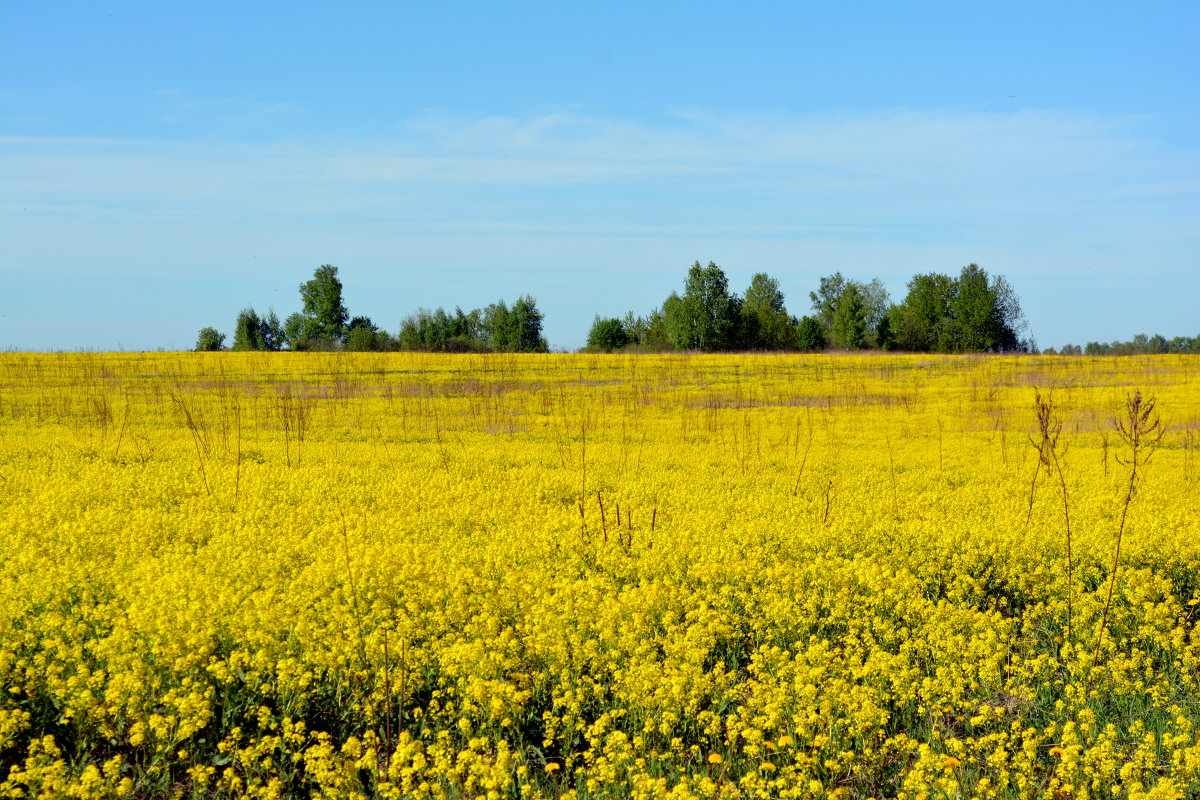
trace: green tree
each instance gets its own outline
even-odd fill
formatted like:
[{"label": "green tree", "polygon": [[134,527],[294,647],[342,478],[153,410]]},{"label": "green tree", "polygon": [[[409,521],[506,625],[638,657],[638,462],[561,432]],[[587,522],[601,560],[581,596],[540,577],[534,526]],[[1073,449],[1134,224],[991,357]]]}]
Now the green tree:
[{"label": "green tree", "polygon": [[809,293],[816,321],[820,323],[827,338],[831,335],[833,328],[833,323],[837,305],[845,291],[848,282],[839,271],[830,276],[820,277],[818,291]]},{"label": "green tree", "polygon": [[666,319],[662,309],[656,307],[644,316],[636,316],[633,311],[627,312],[622,322],[630,341],[629,344],[647,350],[660,352],[672,349],[671,338],[668,334],[666,326]]},{"label": "green tree", "polygon": [[753,277],[741,303],[741,321],[742,345],[748,349],[767,350],[779,350],[795,347],[795,325],[784,304],[784,297],[777,280],[764,273],[757,273]]},{"label": "green tree", "polygon": [[986,352],[997,348],[1000,338],[1001,319],[996,297],[986,272],[973,263],[962,268],[951,303],[951,312],[957,323],[956,328],[957,336],[951,349],[960,352]]},{"label": "green tree", "polygon": [[483,352],[491,349],[483,320],[483,312],[477,308],[466,315],[459,306],[451,315],[440,307],[434,312],[422,308],[402,320],[397,346],[401,349],[441,352]]},{"label": "green tree", "polygon": [[925,352],[942,349],[956,338],[952,314],[956,283],[952,278],[939,272],[915,275],[907,284],[908,292],[904,301],[891,315],[891,324],[896,338],[898,350]]},{"label": "green tree", "polygon": [[270,351],[279,351],[286,342],[282,325],[273,307],[265,316],[260,318],[260,329],[264,349]]},{"label": "green tree", "polygon": [[526,294],[519,297],[512,307],[510,312],[518,352],[548,352],[548,344],[542,333],[544,315],[537,307],[535,299],[530,295]]},{"label": "green tree", "polygon": [[998,338],[995,349],[1004,352],[1032,352],[1036,350],[1036,344],[1029,332],[1029,327],[1024,315],[1016,292],[1004,276],[998,275],[992,278],[991,287],[995,300],[999,317]]},{"label": "green tree", "polygon": [[380,335],[381,333],[369,317],[361,316],[356,316],[349,323],[344,345],[346,350],[359,352],[383,350],[387,334]]},{"label": "green tree", "polygon": [[516,337],[508,307],[504,300],[500,299],[497,303],[491,304],[483,310],[483,321],[489,343],[494,350],[500,352],[515,350],[515,343]]},{"label": "green tree", "polygon": [[310,319],[302,312],[294,312],[283,322],[283,337],[289,349],[295,351],[309,350],[313,340],[309,337]]},{"label": "green tree", "polygon": [[856,284],[851,282],[846,287],[837,303],[833,324],[833,342],[836,347],[851,350],[863,349],[866,342],[866,324],[865,307],[862,296]]},{"label": "green tree", "polygon": [[813,352],[825,349],[826,345],[826,338],[824,328],[818,319],[813,316],[805,316],[799,322],[797,328],[797,345],[800,350],[807,352]]},{"label": "green tree", "polygon": [[664,301],[661,307],[663,315],[663,331],[671,349],[690,349],[693,345],[693,338],[692,319],[685,306],[683,300],[676,292],[672,292]]},{"label": "green tree", "polygon": [[537,308],[535,299],[529,295],[521,295],[510,309],[503,299],[487,307],[482,314],[484,328],[491,346],[494,350],[502,352],[547,352],[548,346],[542,334],[543,315]]},{"label": "green tree", "polygon": [[204,327],[199,330],[198,337],[195,348],[196,351],[218,351],[223,349],[224,343],[226,336],[212,327]]},{"label": "green tree", "polygon": [[622,349],[630,343],[630,337],[621,320],[616,318],[602,318],[597,315],[589,332],[587,343],[588,347],[609,352]]},{"label": "green tree", "polygon": [[304,311],[290,317],[285,327],[291,327],[289,341],[306,340],[326,346],[340,344],[346,335],[348,314],[342,298],[343,287],[336,266],[325,264],[317,268],[312,279],[300,285],[300,292]]},{"label": "green tree", "polygon": [[874,278],[868,283],[855,282],[863,301],[868,340],[878,347],[878,329],[891,307],[890,295],[882,281],[878,278]]},{"label": "green tree", "polygon": [[231,349],[235,351],[257,351],[267,349],[263,329],[263,321],[252,307],[247,307],[238,314],[235,324],[234,342]]},{"label": "green tree", "polygon": [[740,299],[728,291],[728,281],[724,271],[711,261],[703,268],[697,260],[688,271],[682,298],[673,293],[662,306],[672,344],[678,349],[716,351],[729,349],[735,345],[737,324],[740,313]]},{"label": "green tree", "polygon": [[890,309],[889,319],[899,349],[913,351],[967,352],[1031,352],[1036,345],[1027,334],[1027,326],[1015,291],[1003,276],[990,277],[986,271],[973,263],[963,267],[957,279],[938,273],[919,274],[907,283],[908,292],[903,303]]},{"label": "green tree", "polygon": [[892,325],[892,314],[890,310],[884,314],[877,324],[874,336],[876,347],[885,352],[891,351],[896,348],[896,337]]}]

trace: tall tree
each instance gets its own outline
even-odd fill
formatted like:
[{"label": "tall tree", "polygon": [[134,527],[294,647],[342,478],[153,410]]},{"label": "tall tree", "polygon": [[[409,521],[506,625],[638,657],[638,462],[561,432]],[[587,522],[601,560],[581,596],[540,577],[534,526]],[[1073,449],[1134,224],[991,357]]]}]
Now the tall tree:
[{"label": "tall tree", "polygon": [[542,334],[544,315],[537,307],[535,299],[530,295],[526,294],[519,297],[514,303],[510,311],[512,328],[515,335],[515,349],[520,352],[544,352],[548,351],[548,345]]},{"label": "tall tree", "polygon": [[822,326],[827,338],[832,334],[834,315],[839,301],[843,294],[847,285],[847,281],[839,271],[830,276],[820,277],[818,290],[809,294],[815,317]]},{"label": "tall tree", "polygon": [[882,281],[876,277],[868,283],[855,282],[862,298],[867,331],[870,338],[875,338],[879,326],[891,307],[890,295]]},{"label": "tall tree", "polygon": [[963,267],[957,282],[957,286],[951,304],[951,312],[957,323],[957,338],[951,349],[960,352],[986,352],[995,348],[999,340],[1000,321],[999,310],[994,292],[990,285],[986,271],[973,263]]},{"label": "tall tree", "polygon": [[390,342],[390,338],[384,331],[380,331],[370,318],[365,316],[357,316],[350,320],[344,346],[347,351],[378,351],[386,349]]},{"label": "tall tree", "polygon": [[827,341],[823,327],[815,316],[805,316],[800,321],[797,327],[797,345],[800,350],[807,352],[812,352],[823,350],[826,346]]},{"label": "tall tree", "polygon": [[663,325],[663,331],[671,347],[678,350],[685,350],[694,348],[693,320],[686,307],[682,298],[675,292],[671,293],[662,303]]},{"label": "tall tree", "polygon": [[727,276],[713,261],[702,267],[698,261],[690,267],[685,283],[683,297],[672,294],[662,308],[668,317],[668,327],[674,346],[678,349],[713,351],[730,349],[735,343],[736,328],[740,311],[740,299],[729,292]]},{"label": "tall tree", "polygon": [[547,352],[548,346],[542,334],[543,315],[537,308],[535,299],[529,295],[521,295],[510,309],[502,299],[486,308],[482,314],[483,323],[492,349],[503,352]]},{"label": "tall tree", "polygon": [[898,349],[917,352],[925,352],[944,349],[943,345],[950,345],[955,338],[952,312],[956,283],[951,277],[940,273],[916,274],[907,284],[908,292],[903,302],[892,315],[891,321]]},{"label": "tall tree", "polygon": [[741,318],[742,346],[751,349],[778,350],[795,347],[795,326],[784,305],[784,297],[777,280],[764,273],[757,273],[752,278],[741,303]]},{"label": "tall tree", "polygon": [[304,319],[303,334],[306,338],[332,343],[340,343],[346,335],[348,315],[342,296],[343,287],[338,275],[338,267],[326,264],[317,268],[312,279],[300,285]]},{"label": "tall tree", "polygon": [[616,318],[602,318],[597,315],[589,332],[587,343],[589,347],[608,352],[622,349],[630,343],[630,338],[622,321]]},{"label": "tall tree", "polygon": [[866,324],[865,307],[861,293],[856,284],[851,282],[845,288],[837,303],[833,324],[833,341],[836,347],[851,350],[863,349],[866,342]]},{"label": "tall tree", "polygon": [[226,336],[210,326],[199,329],[197,342],[195,348],[196,351],[217,351],[222,350]]},{"label": "tall tree", "polygon": [[263,323],[253,307],[247,307],[238,314],[235,324],[234,342],[231,349],[235,351],[255,351],[267,349],[263,332]]},{"label": "tall tree", "polygon": [[892,325],[892,310],[890,309],[879,321],[874,332],[875,346],[879,349],[886,352],[894,350],[896,346],[896,337]]},{"label": "tall tree", "polygon": [[515,343],[516,337],[508,307],[505,301],[501,298],[497,303],[491,304],[483,310],[483,321],[489,343],[494,350],[501,352],[515,350]]},{"label": "tall tree", "polygon": [[284,335],[283,327],[274,309],[272,307],[265,316],[260,318],[260,330],[262,337],[264,349],[271,351],[279,351],[286,342]]},{"label": "tall tree", "polygon": [[1025,318],[1016,292],[1004,276],[998,275],[992,279],[992,289],[1000,318],[997,349],[1004,352],[1031,352],[1037,349],[1029,334],[1028,324]]},{"label": "tall tree", "polygon": [[908,283],[908,293],[903,303],[892,308],[888,316],[898,349],[916,351],[965,352],[1028,352],[1034,348],[1032,341],[1024,337],[1027,327],[1015,292],[1003,276],[990,277],[986,271],[973,263],[963,267],[957,279],[939,273],[917,274]]},{"label": "tall tree", "polygon": [[648,350],[663,351],[671,349],[672,341],[667,331],[665,315],[661,308],[656,307],[644,316],[635,315],[633,311],[627,312],[622,322],[631,344]]}]

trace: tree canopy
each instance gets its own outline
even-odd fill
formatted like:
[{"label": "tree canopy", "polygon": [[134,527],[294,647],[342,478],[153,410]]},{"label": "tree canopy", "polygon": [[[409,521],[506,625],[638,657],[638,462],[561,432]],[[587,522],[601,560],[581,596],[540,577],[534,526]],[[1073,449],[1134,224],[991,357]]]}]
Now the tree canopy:
[{"label": "tree canopy", "polygon": [[721,268],[711,261],[704,267],[697,260],[689,269],[685,282],[683,296],[672,294],[663,306],[668,334],[675,349],[687,350],[716,351],[730,349],[736,341],[735,337],[740,309],[740,298],[729,292],[727,277]]},{"label": "tree canopy", "polygon": [[660,307],[644,317],[629,311],[623,319],[597,317],[589,336],[589,348],[605,350],[625,348],[664,350],[796,350],[811,352],[831,347],[850,350],[973,352],[1029,352],[1033,347],[1015,290],[1003,276],[991,276],[975,263],[965,266],[956,279],[941,273],[916,274],[908,283],[904,302],[894,305],[882,280],[858,281],[838,272],[818,278],[818,287],[809,293],[813,313],[799,320],[788,312],[780,282],[766,273],[755,273],[743,296],[730,291],[726,273],[711,260],[705,267],[696,260],[688,270],[681,291],[672,291]]},{"label": "tree canopy", "polygon": [[990,277],[986,271],[973,263],[963,267],[957,279],[938,273],[919,274],[908,282],[908,293],[903,303],[891,312],[890,317],[898,349],[922,352],[1028,352],[1035,348],[1026,335],[1027,326],[1014,290],[1002,276]]},{"label": "tree canopy", "polygon": [[349,315],[342,298],[343,286],[338,276],[338,267],[326,263],[316,269],[312,278],[299,286],[303,309],[289,316],[284,325],[284,334],[291,349],[334,348],[342,344],[347,332],[347,322]]},{"label": "tree canopy", "polygon": [[[717,351],[742,350],[815,352],[830,347],[849,350],[873,349],[919,352],[1029,352],[1035,349],[1014,288],[1003,276],[993,276],[974,262],[963,267],[957,276],[934,272],[913,275],[902,303],[892,304],[886,286],[877,278],[862,282],[839,273],[819,277],[815,291],[809,291],[812,313],[799,319],[788,312],[780,280],[763,272],[754,273],[743,295],[730,290],[727,274],[713,260],[704,265],[697,260],[687,269],[681,289],[670,293],[659,307],[642,316],[630,310],[622,317],[596,317],[586,339],[589,350],[610,352],[623,349]],[[503,299],[470,312],[420,309],[401,320],[399,331],[393,336],[365,315],[351,317],[343,298],[338,266],[323,264],[299,287],[301,308],[281,323],[273,308],[262,316],[249,304],[238,313],[234,326],[233,351],[322,349],[358,351],[415,350],[446,352],[546,352],[549,346],[543,334],[544,315],[531,294],[520,295],[511,305]],[[1110,345],[1089,342],[1088,352],[1126,351],[1179,352],[1193,343],[1145,337],[1148,342]],[[196,349],[224,350],[225,335],[208,326],[199,332]],[[1068,345],[1065,353],[1081,349]]]}]

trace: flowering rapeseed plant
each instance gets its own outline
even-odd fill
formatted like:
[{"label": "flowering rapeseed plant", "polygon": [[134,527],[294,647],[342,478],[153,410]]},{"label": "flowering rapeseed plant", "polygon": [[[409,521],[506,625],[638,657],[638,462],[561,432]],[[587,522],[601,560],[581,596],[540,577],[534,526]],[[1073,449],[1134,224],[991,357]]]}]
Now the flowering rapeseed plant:
[{"label": "flowering rapeseed plant", "polygon": [[[1200,781],[1200,647],[1194,640],[1200,559],[1200,397],[1196,356],[1146,358],[491,355],[284,353],[0,355],[0,797],[461,797],[1136,798],[1193,796]],[[1155,397],[1165,436],[1128,512],[1112,604],[1099,636],[1127,482],[1111,420],[1135,387]],[[1060,486],[1039,490],[1035,387],[1052,395],[1069,451]],[[1062,524],[1064,495],[1070,504],[1071,568]]]}]

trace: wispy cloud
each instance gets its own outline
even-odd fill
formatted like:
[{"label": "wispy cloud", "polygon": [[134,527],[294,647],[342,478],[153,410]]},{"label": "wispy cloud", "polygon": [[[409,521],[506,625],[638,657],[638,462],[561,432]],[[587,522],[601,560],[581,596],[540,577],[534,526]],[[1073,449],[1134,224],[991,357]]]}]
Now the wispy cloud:
[{"label": "wispy cloud", "polygon": [[186,130],[196,129],[211,133],[225,134],[252,131],[266,123],[284,121],[302,110],[297,102],[263,100],[256,97],[195,97],[177,88],[155,90],[151,95],[151,99],[162,122]]},{"label": "wispy cloud", "polygon": [[321,145],[294,141],[266,143],[157,142],[25,137],[0,137],[5,205],[39,203],[132,209],[283,217],[298,210],[339,215],[408,209],[410,218],[439,225],[598,226],[617,231],[726,224],[746,229],[756,225],[776,230],[862,230],[926,224],[981,229],[1033,225],[1040,216],[1067,230],[1105,225],[1155,199],[1195,198],[1200,184],[1200,167],[1192,156],[1173,153],[1140,132],[1140,120],[1061,112],[970,113],[899,111],[871,115],[731,116],[685,109],[651,122],[616,120],[565,112],[528,117],[461,118],[428,113],[406,121],[395,138]]}]

